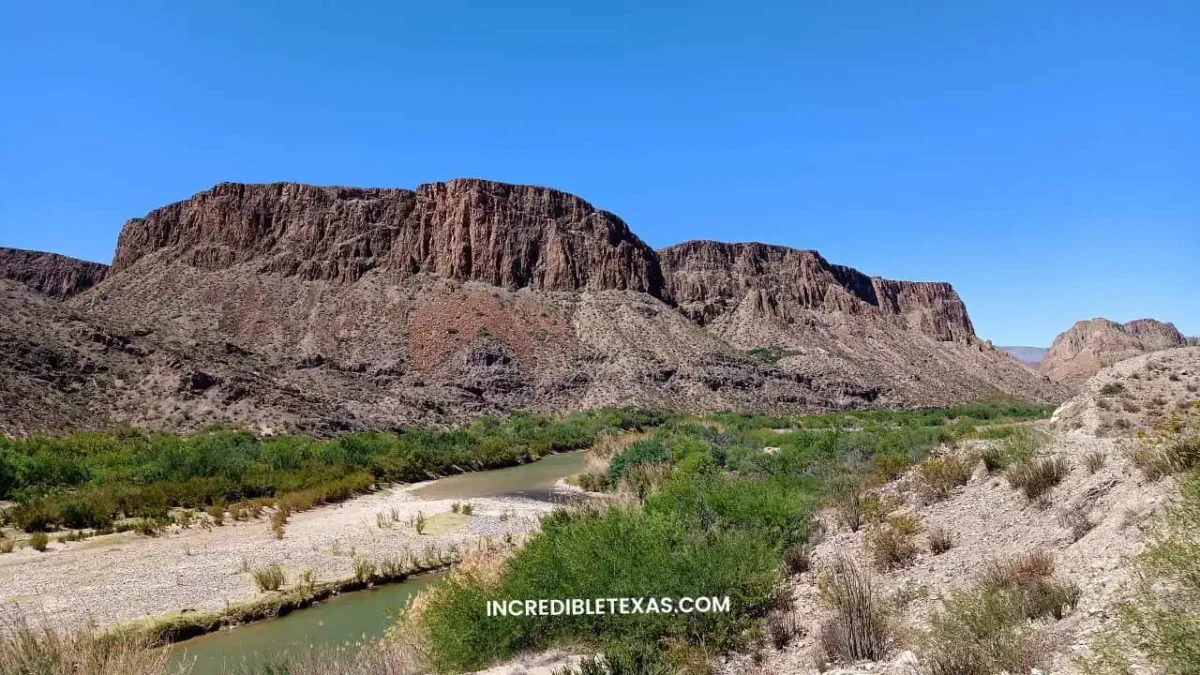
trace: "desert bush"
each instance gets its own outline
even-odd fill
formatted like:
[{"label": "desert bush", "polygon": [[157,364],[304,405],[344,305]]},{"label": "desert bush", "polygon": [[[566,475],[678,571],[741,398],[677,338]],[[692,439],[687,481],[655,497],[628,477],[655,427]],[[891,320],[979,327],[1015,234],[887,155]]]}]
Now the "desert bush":
[{"label": "desert bush", "polygon": [[933,613],[929,621],[929,628],[919,640],[918,645],[924,671],[930,675],[993,675],[997,673],[1018,673],[1029,672],[1041,664],[1047,652],[1047,646],[1030,628],[1012,595],[994,591],[981,594],[959,590],[945,601],[942,609]]},{"label": "desert bush", "polygon": [[271,592],[278,591],[283,587],[286,582],[286,576],[282,567],[277,564],[273,564],[264,568],[251,572],[252,577],[256,584],[260,592]]},{"label": "desert bush", "polygon": [[39,552],[45,552],[47,549],[50,542],[49,536],[43,532],[34,532],[28,541],[29,547]]},{"label": "desert bush", "polygon": [[10,553],[14,550],[15,546],[15,542],[13,540],[5,538],[0,538],[0,554],[6,553]]},{"label": "desert bush", "polygon": [[1126,386],[1121,382],[1117,381],[1113,381],[1105,384],[1100,388],[1099,393],[1105,396],[1113,396],[1118,395],[1126,391]]},{"label": "desert bush", "polygon": [[1060,457],[1034,459],[1020,463],[1006,471],[1006,478],[1013,488],[1021,490],[1029,500],[1035,501],[1047,494],[1050,490],[1061,482],[1070,473],[1070,467],[1066,460]]},{"label": "desert bush", "polygon": [[897,633],[889,605],[877,591],[869,575],[846,559],[838,559],[831,568],[823,573],[819,581],[820,596],[823,602],[830,610],[830,615],[822,622],[817,639],[818,652],[825,664],[852,663],[862,660],[881,661],[889,655],[897,643]]},{"label": "desert bush", "polygon": [[954,592],[930,618],[929,628],[919,640],[919,649],[926,672],[932,675],[989,675],[1002,672],[1028,672],[1042,663],[1048,651],[1048,643],[1033,627],[1029,620],[1050,617],[1060,619],[1078,603],[1079,589],[1073,584],[1053,579],[1054,559],[1045,551],[1034,551],[1007,561],[990,563],[971,588]]},{"label": "desert bush", "polygon": [[946,456],[928,458],[918,466],[917,483],[918,492],[928,501],[938,501],[948,498],[955,488],[966,484],[970,480],[974,458],[965,458],[953,455]]},{"label": "desert bush", "polygon": [[1090,451],[1084,455],[1084,465],[1089,474],[1094,474],[1102,468],[1106,461],[1106,455],[1101,451]]},{"label": "desert bush", "polygon": [[927,536],[930,552],[935,555],[939,555],[949,550],[953,547],[953,539],[951,533],[944,528],[936,527],[930,529]]},{"label": "desert bush", "polygon": [[423,512],[418,511],[418,512],[414,517],[412,521],[413,528],[416,534],[420,535],[424,533],[428,522],[427,518]]},{"label": "desert bush", "polygon": [[355,580],[359,583],[366,583],[375,578],[378,570],[375,563],[364,558],[357,558],[353,564],[354,574]]},{"label": "desert bush", "polygon": [[908,457],[903,455],[885,454],[876,454],[872,459],[872,463],[873,473],[879,483],[886,483],[895,479],[912,465],[912,460]]},{"label": "desert bush", "polygon": [[846,473],[837,476],[829,480],[827,488],[829,505],[833,508],[837,522],[851,532],[856,532],[862,527],[864,520],[863,508],[865,497],[862,479],[857,475]]},{"label": "desert bush", "polygon": [[579,487],[584,490],[590,492],[603,492],[609,488],[606,476],[606,474],[599,472],[586,472],[578,475],[576,481]]},{"label": "desert bush", "polygon": [[1128,459],[1143,475],[1147,481],[1154,481],[1166,476],[1188,471],[1200,467],[1200,439],[1180,439],[1158,444],[1140,444],[1132,448],[1127,454]]},{"label": "desert bush", "polygon": [[801,630],[795,613],[791,611],[770,613],[767,619],[767,632],[771,642],[776,650],[782,650],[789,646]]},{"label": "desert bush", "polygon": [[903,506],[903,500],[894,497],[872,493],[865,496],[862,500],[861,508],[863,521],[867,524],[872,524],[876,525],[884,523],[892,512]]},{"label": "desert bush", "polygon": [[1008,427],[1012,431],[997,442],[990,445],[980,454],[986,468],[990,472],[1008,468],[1013,465],[1029,461],[1046,445],[1049,439],[1045,434],[1025,427]]},{"label": "desert bush", "polygon": [[279,505],[271,516],[271,527],[273,535],[277,540],[283,540],[285,533],[285,527],[290,515],[290,511],[287,506]]},{"label": "desert bush", "polygon": [[787,569],[791,574],[801,574],[808,571],[811,567],[811,553],[807,546],[796,544],[787,548],[784,552],[784,562]]},{"label": "desert bush", "polygon": [[1049,617],[1060,619],[1076,606],[1079,600],[1080,590],[1074,583],[1053,579],[1054,563],[1052,556],[1044,551],[1038,550],[1006,561],[990,563],[980,575],[978,586],[981,592],[1002,592],[1010,595],[1024,616],[1029,619]]},{"label": "desert bush", "polygon": [[867,533],[866,542],[876,569],[886,571],[906,567],[914,561],[918,552],[914,537],[919,529],[919,522],[914,518],[906,516],[890,517],[885,524],[873,528]]},{"label": "desert bush", "polygon": [[464,503],[461,507],[461,514],[467,516],[471,516],[474,510],[474,506],[470,502]]}]

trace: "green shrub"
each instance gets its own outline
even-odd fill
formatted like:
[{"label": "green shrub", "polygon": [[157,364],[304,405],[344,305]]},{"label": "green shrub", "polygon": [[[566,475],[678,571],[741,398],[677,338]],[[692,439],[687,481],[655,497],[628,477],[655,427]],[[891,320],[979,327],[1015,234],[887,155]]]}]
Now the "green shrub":
[{"label": "green shrub", "polygon": [[277,564],[273,564],[262,569],[256,570],[251,573],[257,587],[260,592],[273,592],[278,591],[283,587],[286,582],[286,576],[282,568]]},{"label": "green shrub", "polygon": [[32,535],[28,541],[30,547],[39,552],[45,552],[47,549],[50,542],[50,539],[48,535],[42,532],[37,532]]},{"label": "green shrub", "polygon": [[607,483],[614,486],[622,480],[632,468],[643,464],[667,462],[672,459],[672,454],[662,442],[656,439],[649,439],[634,443],[611,459],[606,478]]},{"label": "green shrub", "polygon": [[867,533],[866,542],[876,568],[882,572],[909,566],[917,556],[918,552],[914,537],[919,529],[919,522],[914,518],[906,516],[899,516],[888,519],[887,523],[873,528]]},{"label": "green shrub", "polygon": [[928,501],[938,501],[948,498],[956,488],[966,484],[970,480],[974,459],[961,457],[953,455],[938,457],[932,457],[927,459],[918,466],[917,487],[919,493]]},{"label": "green shrub", "polygon": [[931,616],[928,630],[921,639],[919,650],[927,672],[933,675],[990,675],[1001,672],[1028,672],[1041,664],[1048,650],[1048,643],[1030,624],[1031,619],[1062,618],[1078,604],[1080,590],[1074,584],[1053,579],[1054,563],[1050,555],[1042,551],[1035,551],[1006,561],[991,563],[979,577],[973,588],[954,592],[945,602],[943,608]]},{"label": "green shrub", "polygon": [[[640,513],[613,508],[601,513],[560,511],[544,520],[543,530],[512,556],[501,578],[493,584],[469,575],[449,579],[431,595],[421,616],[429,635],[431,656],[439,668],[470,670],[517,653],[570,643],[599,645],[598,638],[656,646],[661,639],[674,638],[720,650],[742,644],[756,616],[763,616],[776,583],[780,556],[775,546],[760,533],[729,528],[702,530],[694,521],[677,514],[649,511]],[[658,614],[533,617],[484,617],[488,599],[643,597],[696,597],[729,595],[734,612],[709,614]]]}]

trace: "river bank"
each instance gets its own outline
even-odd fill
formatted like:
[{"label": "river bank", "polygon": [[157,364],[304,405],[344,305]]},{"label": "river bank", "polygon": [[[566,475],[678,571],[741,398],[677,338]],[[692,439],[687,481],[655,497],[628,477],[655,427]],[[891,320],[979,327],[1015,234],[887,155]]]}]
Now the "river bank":
[{"label": "river bank", "polygon": [[[438,481],[389,488],[344,502],[290,515],[282,539],[277,539],[267,517],[245,522],[175,528],[153,538],[127,532],[68,543],[56,543],[44,554],[26,547],[0,557],[0,605],[13,605],[33,621],[68,630],[91,624],[102,627],[156,619],[167,615],[214,614],[261,596],[252,573],[276,564],[285,572],[285,588],[302,583],[328,584],[355,578],[357,561],[372,563],[431,555],[446,555],[490,538],[520,537],[537,527],[540,516],[554,508],[554,503],[515,496],[423,498],[415,493]],[[470,515],[455,512],[455,505],[470,503]],[[418,534],[414,523],[421,516],[425,521],[424,533]],[[547,478],[539,468],[536,485],[540,489]]]}]

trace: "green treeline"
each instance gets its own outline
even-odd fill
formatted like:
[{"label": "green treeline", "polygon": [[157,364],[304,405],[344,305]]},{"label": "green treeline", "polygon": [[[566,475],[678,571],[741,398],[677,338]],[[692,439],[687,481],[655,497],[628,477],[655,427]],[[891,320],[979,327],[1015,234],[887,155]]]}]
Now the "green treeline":
[{"label": "green treeline", "polygon": [[661,413],[624,408],[556,417],[520,413],[504,421],[486,418],[459,429],[406,428],[396,431],[354,432],[327,441],[294,435],[260,436],[248,431],[215,430],[188,437],[131,430],[114,433],[80,433],[56,437],[36,436],[24,439],[0,439],[0,498],[19,502],[6,514],[13,523],[28,531],[43,531],[60,527],[105,529],[118,517],[164,518],[171,507],[202,508],[220,504],[297,495],[302,506],[342,500],[382,482],[413,482],[451,473],[503,467],[534,460],[546,454],[588,447],[598,435],[660,424],[667,418]]}]

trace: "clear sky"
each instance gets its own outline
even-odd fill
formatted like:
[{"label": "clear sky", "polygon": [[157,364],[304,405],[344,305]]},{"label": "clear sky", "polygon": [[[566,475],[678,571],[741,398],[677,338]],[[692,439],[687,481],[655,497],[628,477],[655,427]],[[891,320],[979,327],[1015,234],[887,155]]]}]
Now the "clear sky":
[{"label": "clear sky", "polygon": [[1100,315],[1120,320],[1153,315],[1200,335],[1200,2],[831,0],[770,5],[753,2],[402,2],[224,1],[201,2],[4,2],[0,19],[0,245],[41,249],[107,262],[124,220],[224,181],[278,181],[401,187],[465,176],[558,187],[618,214],[654,247],[694,238],[761,241],[820,250],[828,259],[889,278],[951,281],[963,297],[980,334],[1000,344],[1046,345],[1074,320]]}]

